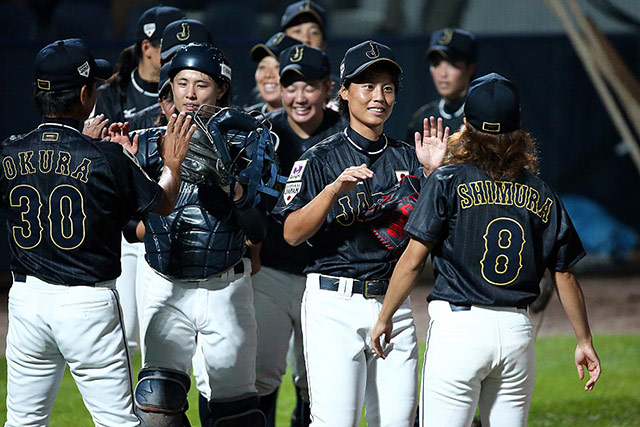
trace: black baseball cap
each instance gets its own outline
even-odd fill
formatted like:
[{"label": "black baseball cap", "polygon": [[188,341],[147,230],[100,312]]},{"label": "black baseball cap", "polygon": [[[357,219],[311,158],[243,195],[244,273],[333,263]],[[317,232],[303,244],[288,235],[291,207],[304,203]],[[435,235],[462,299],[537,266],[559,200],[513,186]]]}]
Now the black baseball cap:
[{"label": "black baseball cap", "polygon": [[353,78],[370,66],[376,63],[384,61],[393,65],[397,70],[400,75],[403,71],[397,62],[395,56],[389,47],[380,43],[374,41],[368,40],[348,49],[343,58],[340,67],[340,77],[342,81]]},{"label": "black baseball cap", "polygon": [[212,39],[211,35],[202,22],[191,19],[181,19],[170,23],[165,27],[162,34],[161,51],[161,59],[165,60],[178,50],[180,47],[188,45],[190,43],[212,43]]},{"label": "black baseball cap", "polygon": [[280,66],[280,81],[283,86],[287,86],[291,82],[295,81],[296,77],[300,77],[308,81],[317,80],[330,75],[330,65],[328,56],[322,50],[301,44],[297,44],[282,51],[279,58]]},{"label": "black baseball cap", "polygon": [[278,32],[269,38],[268,42],[255,45],[251,50],[250,54],[251,58],[254,62],[260,62],[265,56],[271,56],[278,60],[281,52],[289,47],[300,43],[301,42],[288,36],[282,32]]},{"label": "black baseball cap", "polygon": [[474,35],[467,31],[454,28],[444,28],[433,33],[430,40],[430,44],[427,53],[428,60],[433,61],[439,55],[452,62],[460,61],[464,61],[468,63],[475,63],[477,60],[477,43]]},{"label": "black baseball cap", "polygon": [[324,8],[314,1],[308,0],[302,0],[291,4],[286,8],[281,18],[280,26],[281,31],[285,31],[289,27],[306,22],[317,22],[323,31],[326,25],[326,12]]},{"label": "black baseball cap", "polygon": [[520,112],[520,101],[517,87],[510,81],[497,73],[491,73],[471,81],[470,86],[464,106],[464,111],[467,121],[476,129],[485,133],[498,134],[508,133],[520,128],[521,117]]},{"label": "black baseball cap", "polygon": [[94,80],[106,80],[112,75],[112,65],[105,59],[94,59],[88,48],[82,40],[77,38],[57,41],[48,45],[39,51],[35,60],[35,67],[36,91],[54,91],[78,88]]},{"label": "black baseball cap", "polygon": [[171,79],[182,69],[191,69],[200,71],[210,76],[216,81],[231,84],[231,68],[228,60],[222,52],[211,44],[193,43],[179,49],[171,61],[168,73]]},{"label": "black baseball cap", "polygon": [[160,5],[151,8],[142,13],[136,24],[136,42],[140,42],[146,39],[153,41],[157,41],[161,40],[163,32],[166,26],[172,22],[184,18],[184,14],[180,9],[173,7]]}]

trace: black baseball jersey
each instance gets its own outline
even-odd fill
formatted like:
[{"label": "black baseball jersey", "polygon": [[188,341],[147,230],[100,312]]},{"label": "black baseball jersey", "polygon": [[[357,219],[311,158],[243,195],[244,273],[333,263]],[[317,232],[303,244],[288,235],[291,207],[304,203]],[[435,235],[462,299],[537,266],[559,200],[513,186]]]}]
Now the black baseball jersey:
[{"label": "black baseball jersey", "polygon": [[117,82],[105,83],[98,88],[98,97],[95,108],[95,115],[104,114],[109,119],[111,123],[128,121],[135,113],[157,102],[158,98],[158,93],[157,82],[148,82],[139,77],[136,67],[131,73],[130,80],[124,92]]},{"label": "black baseball jersey", "polygon": [[[241,213],[225,193],[218,187],[193,185],[182,181],[177,201],[172,213],[165,217],[151,213],[145,221],[146,232],[144,241],[146,253],[145,258],[152,268],[165,276],[173,278],[199,280],[221,273],[236,264],[242,257],[246,248],[246,236],[239,219],[255,212],[252,207]],[[138,155],[145,170],[154,178],[158,178],[163,164],[157,149],[158,134],[166,132],[165,126],[141,132]],[[249,216],[249,221],[258,221]]]},{"label": "black baseball jersey", "polygon": [[419,108],[414,114],[408,126],[406,140],[410,142],[414,141],[414,136],[415,132],[423,133],[423,120],[432,116],[436,118],[443,118],[443,127],[450,127],[450,135],[458,131],[463,124],[464,114],[464,103],[466,96],[450,103],[446,103],[444,98],[439,99],[426,104]]},{"label": "black baseball jersey", "polygon": [[328,185],[332,183],[347,167],[365,164],[376,174],[373,178],[361,182],[352,190],[339,196],[324,225],[309,241],[312,246],[313,263],[305,269],[305,273],[316,273],[364,280],[389,279],[397,259],[375,236],[368,225],[358,219],[380,193],[394,185],[406,174],[422,173],[413,146],[384,136],[378,141],[369,141],[348,128],[311,147],[293,166],[284,190],[273,213],[284,216],[305,206]]},{"label": "black baseball jersey", "polygon": [[142,219],[162,198],[162,189],[146,175],[135,160],[120,145],[87,137],[80,133],[80,123],[72,120],[58,119],[47,119],[38,128],[27,134],[5,140],[2,145],[2,160],[3,172],[0,178],[0,190],[3,206],[7,211],[8,233],[12,255],[11,268],[15,273],[33,275],[53,283],[80,285],[115,279],[120,275],[121,229],[131,217]]},{"label": "black baseball jersey", "polygon": [[515,181],[494,181],[476,166],[469,164],[456,164],[442,167],[433,172],[423,183],[418,201],[405,227],[406,231],[420,240],[436,243],[432,251],[436,285],[428,298],[448,301],[457,304],[471,304],[501,306],[519,306],[531,304],[539,294],[539,283],[546,268],[555,271],[567,271],[585,255],[581,242],[560,199],[548,185],[535,175],[525,172]]},{"label": "black baseball jersey", "polygon": [[163,114],[159,103],[155,103],[139,111],[134,114],[128,119],[129,123],[129,130],[132,131],[141,129],[145,129],[152,128],[157,126],[157,122],[161,115]]},{"label": "black baseball jersey", "polygon": [[[291,128],[288,122],[287,115],[284,110],[275,111],[267,115],[272,124],[272,130],[279,138],[279,143],[277,153],[279,161],[279,174],[288,176],[296,160],[310,148],[327,137],[343,130],[348,124],[342,120],[339,114],[327,108],[323,108],[323,120],[312,136],[306,139],[300,138]],[[261,255],[263,265],[280,270],[296,274],[301,274],[306,266],[311,260],[310,247],[306,244],[294,248],[284,241],[282,223],[271,215],[268,222],[267,238],[263,241]]]}]

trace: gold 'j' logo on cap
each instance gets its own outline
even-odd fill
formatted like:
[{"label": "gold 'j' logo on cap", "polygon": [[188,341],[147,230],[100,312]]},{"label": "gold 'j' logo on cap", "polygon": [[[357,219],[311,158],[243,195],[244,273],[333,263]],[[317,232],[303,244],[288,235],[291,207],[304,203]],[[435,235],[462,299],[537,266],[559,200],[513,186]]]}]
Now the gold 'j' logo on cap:
[{"label": "gold 'j' logo on cap", "polygon": [[374,59],[378,57],[379,57],[380,53],[379,54],[379,49],[377,45],[371,42],[368,44],[370,44],[371,50],[370,50],[366,52],[366,56],[370,59]]},{"label": "gold 'j' logo on cap", "polygon": [[482,125],[482,130],[486,132],[495,133],[499,133],[501,128],[501,124],[499,123],[483,122]]},{"label": "gold 'j' logo on cap", "polygon": [[189,24],[187,23],[183,23],[181,24],[182,28],[182,31],[176,34],[176,38],[180,41],[184,41],[189,39],[190,35],[190,31]]},{"label": "gold 'j' logo on cap", "polygon": [[290,56],[290,62],[299,62],[303,57],[304,50],[304,46],[295,46],[294,50],[293,51]]},{"label": "gold 'j' logo on cap", "polygon": [[445,29],[443,33],[443,34],[438,41],[438,44],[443,45],[448,45],[452,40],[454,33],[455,32],[451,29]]},{"label": "gold 'j' logo on cap", "polygon": [[311,8],[311,0],[307,0],[300,6],[299,10],[301,11],[306,10],[310,10]]}]

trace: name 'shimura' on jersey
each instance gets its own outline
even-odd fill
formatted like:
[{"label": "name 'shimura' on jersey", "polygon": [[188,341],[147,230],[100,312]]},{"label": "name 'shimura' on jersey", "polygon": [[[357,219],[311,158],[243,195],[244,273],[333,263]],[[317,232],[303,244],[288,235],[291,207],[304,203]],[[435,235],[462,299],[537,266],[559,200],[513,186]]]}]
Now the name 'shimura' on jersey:
[{"label": "name 'shimura' on jersey", "polygon": [[413,142],[415,132],[423,133],[423,120],[432,116],[437,119],[442,117],[443,121],[443,129],[448,126],[450,129],[450,134],[457,132],[464,123],[464,104],[466,97],[464,97],[447,104],[444,98],[437,99],[422,106],[414,113],[408,126],[408,130],[406,138],[407,142]]},{"label": "name 'shimura' on jersey", "polygon": [[37,276],[48,282],[71,285],[80,285],[116,279],[120,274],[121,229],[131,217],[142,219],[162,198],[162,189],[144,173],[135,159],[118,144],[90,138],[81,134],[79,121],[60,119],[45,119],[44,123],[28,134],[9,138],[2,143],[2,174],[0,178],[0,192],[3,206],[7,211],[8,233],[12,256],[11,269],[16,273]]},{"label": "name 'shimura' on jersey", "polygon": [[129,82],[125,90],[121,89],[120,84],[116,81],[99,86],[98,91],[98,97],[95,108],[95,115],[104,114],[110,121],[110,123],[127,121],[137,112],[153,104],[157,104],[158,99],[157,82],[149,82],[142,79],[135,68],[131,73]]},{"label": "name 'shimura' on jersey", "polygon": [[435,277],[435,285],[427,300],[445,300],[455,304],[503,306],[522,306],[531,304],[539,295],[539,284],[546,267],[552,271],[567,271],[585,255],[580,239],[560,199],[546,183],[531,173],[525,172],[515,181],[494,181],[475,165],[462,163],[440,167],[423,181],[418,201],[405,227],[406,231],[419,240],[436,243],[432,251]]},{"label": "name 'shimura' on jersey", "polygon": [[367,151],[374,154],[368,154],[355,146],[367,148],[365,139],[349,127],[317,144],[306,152],[293,166],[284,190],[273,213],[284,217],[306,205],[328,185],[332,183],[348,167],[366,164],[376,174],[373,178],[362,181],[352,190],[339,196],[322,228],[308,241],[312,246],[313,263],[305,269],[305,273],[316,273],[365,280],[382,280],[390,278],[397,259],[375,236],[368,225],[358,219],[380,193],[396,184],[404,175],[422,173],[413,146],[383,136],[380,141],[373,142]]},{"label": "name 'shimura' on jersey", "polygon": [[[145,221],[146,232],[144,241],[146,253],[145,258],[152,268],[163,275],[171,278],[200,280],[221,273],[236,264],[242,257],[246,248],[245,242],[246,236],[237,219],[237,209],[229,197],[218,187],[202,185],[200,186],[181,182],[177,201],[172,213],[165,217],[151,213]],[[158,136],[166,131],[165,127],[146,129],[140,133],[138,157],[141,164],[152,177],[159,178],[163,164],[157,149]]]},{"label": "name 'shimura' on jersey", "polygon": [[[288,122],[287,115],[283,108],[266,115],[272,125],[272,131],[280,138],[277,152],[279,163],[279,174],[289,176],[294,163],[309,149],[322,140],[344,129],[349,124],[340,118],[339,114],[325,107],[323,111],[323,121],[309,138],[301,138],[292,130]],[[294,248],[285,241],[283,235],[283,226],[279,218],[269,215],[268,222],[267,236],[262,244],[261,257],[262,265],[295,274],[302,274],[305,268],[311,261],[311,247],[306,243]]]}]

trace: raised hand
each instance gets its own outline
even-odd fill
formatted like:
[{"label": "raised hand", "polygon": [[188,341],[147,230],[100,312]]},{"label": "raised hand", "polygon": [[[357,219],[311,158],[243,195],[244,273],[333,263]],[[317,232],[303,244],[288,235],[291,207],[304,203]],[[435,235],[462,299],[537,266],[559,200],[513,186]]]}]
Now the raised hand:
[{"label": "raised hand", "polygon": [[429,119],[425,118],[423,122],[423,133],[416,132],[414,137],[415,141],[416,154],[419,161],[424,167],[426,176],[441,165],[446,153],[449,134],[449,127],[443,128],[443,123],[442,118],[435,119],[432,115]]},{"label": "raised hand", "polygon": [[109,121],[104,114],[97,115],[91,120],[85,121],[82,132],[83,134],[92,138],[99,139],[105,139],[107,136],[107,130],[106,126]]},{"label": "raised hand", "polygon": [[138,151],[138,135],[134,135],[133,139],[130,139],[129,132],[129,122],[118,122],[110,124],[108,131],[108,135],[103,139],[109,140],[117,143],[124,147],[129,153],[135,156]]},{"label": "raised hand", "polygon": [[191,138],[196,130],[196,126],[191,124],[192,117],[182,112],[178,115],[174,114],[170,117],[164,137],[158,144],[161,149],[162,157],[165,165],[171,168],[180,166],[186,155]]}]

